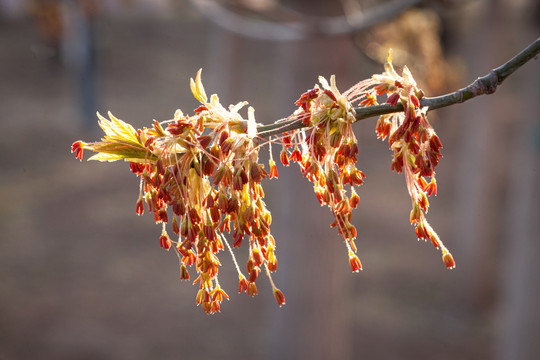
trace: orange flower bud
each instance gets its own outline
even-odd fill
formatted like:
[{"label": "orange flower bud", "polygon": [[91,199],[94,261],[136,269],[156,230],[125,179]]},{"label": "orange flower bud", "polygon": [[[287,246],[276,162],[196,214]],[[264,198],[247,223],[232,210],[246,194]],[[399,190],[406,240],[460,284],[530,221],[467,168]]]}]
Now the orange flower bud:
[{"label": "orange flower bud", "polygon": [[178,235],[180,232],[180,230],[177,217],[175,216],[173,216],[172,228],[174,233]]},{"label": "orange flower bud", "polygon": [[181,277],[180,275],[181,280],[189,280],[190,278],[189,273],[186,266],[183,263],[181,266]]},{"label": "orange flower bud", "polygon": [[139,216],[143,214],[144,212],[143,198],[141,195],[138,200],[136,204],[136,212]]},{"label": "orange flower bud", "polygon": [[258,294],[256,284],[254,282],[250,282],[248,286],[248,290],[247,291],[248,295],[252,296],[252,297]]},{"label": "orange flower bud", "polygon": [[168,251],[170,249],[171,245],[171,240],[168,235],[164,232],[160,237],[159,239],[160,241],[160,246],[166,250]]},{"label": "orange flower bud", "polygon": [[203,175],[210,176],[213,174],[215,167],[215,166],[214,162],[209,159],[205,154],[202,158],[202,171]]},{"label": "orange flower bud", "polygon": [[280,307],[285,304],[285,299],[284,295],[279,289],[275,288],[274,287],[274,292],[273,290],[274,296],[277,302]]},{"label": "orange flower bud", "polygon": [[413,203],[413,207],[410,214],[410,222],[412,223],[416,223],[420,222],[423,216],[422,211],[421,213],[420,207],[418,203]]},{"label": "orange flower bud", "polygon": [[240,274],[239,277],[239,293],[241,293],[243,291],[248,291],[248,282],[244,276]]},{"label": "orange flower bud", "polygon": [[299,149],[297,148],[295,148],[293,152],[291,154],[289,158],[289,159],[297,162],[301,162],[302,160],[302,155]]},{"label": "orange flower bud", "polygon": [[83,157],[83,151],[86,144],[87,143],[85,143],[81,141],[77,141],[73,143],[71,149],[71,153],[75,153],[76,158],[82,161]]},{"label": "orange flower bud", "polygon": [[429,237],[429,236],[423,222],[420,223],[415,226],[415,232],[417,236],[418,239],[428,239]]},{"label": "orange flower bud", "polygon": [[258,248],[254,248],[252,251],[252,255],[253,261],[255,266],[259,266],[262,265],[263,261],[263,256],[262,258],[261,253]]},{"label": "orange flower bud", "polygon": [[270,179],[274,178],[278,178],[278,171],[275,163],[272,159],[270,162],[270,173],[269,177]]},{"label": "orange flower bud", "polygon": [[211,303],[210,310],[210,314],[213,314],[217,312],[220,312],[220,303],[217,301],[212,301]]},{"label": "orange flower bud", "polygon": [[197,224],[199,223],[201,219],[196,209],[195,208],[191,208],[189,211],[189,217],[191,221],[193,224]]},{"label": "orange flower bud", "polygon": [[222,290],[218,285],[212,292],[212,301],[216,301],[220,302],[223,301],[224,298],[228,300],[229,298],[229,297],[224,290]]},{"label": "orange flower bud", "polygon": [[361,269],[362,271],[362,265],[358,257],[351,251],[349,253],[349,261],[351,269],[354,272],[359,272]]},{"label": "orange flower bud", "polygon": [[443,251],[443,255],[442,258],[446,268],[451,269],[455,268],[455,262],[452,256],[449,252],[445,251]]},{"label": "orange flower bud", "polygon": [[350,181],[354,183],[356,185],[360,185],[363,183],[363,179],[365,176],[363,172],[359,170],[357,170],[350,174]]},{"label": "orange flower bud", "polygon": [[352,188],[352,193],[349,201],[351,209],[352,208],[357,208],[358,204],[359,206],[360,198],[356,192]]},{"label": "orange flower bud", "polygon": [[212,305],[210,301],[206,302],[203,302],[202,305],[204,311],[208,314],[210,314],[212,309]]},{"label": "orange flower bud", "polygon": [[270,272],[273,272],[277,270],[277,259],[273,259],[275,260],[272,262],[269,261],[267,264],[267,267]]},{"label": "orange flower bud", "polygon": [[260,268],[256,266],[252,268],[250,273],[249,275],[249,279],[248,279],[250,283],[254,283],[258,277],[258,272],[259,274]]},{"label": "orange flower bud", "polygon": [[330,140],[329,138],[330,146],[334,148],[340,147],[343,136],[339,131],[336,131],[330,135]]},{"label": "orange flower bud", "polygon": [[426,184],[426,185],[423,189],[427,194],[429,196],[433,195],[437,195],[437,185],[434,177],[433,177],[430,183]]},{"label": "orange flower bud", "polygon": [[280,154],[280,159],[281,161],[284,166],[289,166],[289,164],[290,164],[288,155],[285,149],[284,148]]},{"label": "orange flower bud", "polygon": [[417,97],[413,94],[412,93],[409,97],[411,102],[414,107],[418,108],[420,107],[420,103]]},{"label": "orange flower bud", "polygon": [[199,136],[197,139],[199,142],[200,146],[204,149],[209,145],[212,139],[212,136],[210,135],[201,135],[203,136]]}]

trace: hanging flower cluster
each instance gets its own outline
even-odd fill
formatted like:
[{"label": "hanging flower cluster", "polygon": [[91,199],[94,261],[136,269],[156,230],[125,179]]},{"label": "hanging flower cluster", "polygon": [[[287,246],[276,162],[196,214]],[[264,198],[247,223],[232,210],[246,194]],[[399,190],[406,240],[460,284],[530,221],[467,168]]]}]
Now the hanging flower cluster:
[{"label": "hanging flower cluster", "polygon": [[[355,227],[350,223],[352,210],[358,206],[360,199],[354,188],[363,183],[364,173],[356,168],[358,150],[357,141],[351,126],[356,120],[353,104],[357,102],[360,107],[378,105],[378,97],[386,93],[386,103],[395,105],[399,102],[403,105],[404,111],[380,116],[377,122],[376,129],[377,136],[382,139],[389,138],[390,147],[393,151],[392,170],[405,173],[406,185],[412,200],[410,220],[414,226],[418,239],[429,239],[434,246],[442,251],[443,262],[447,268],[455,268],[454,259],[425,218],[429,205],[428,196],[438,193],[435,177],[435,169],[442,155],[440,151],[442,144],[427,119],[427,108],[421,108],[420,103],[423,93],[418,87],[409,70],[405,67],[400,76],[392,66],[390,50],[384,73],[375,75],[370,79],[358,83],[342,94],[337,89],[334,76],[330,78],[330,85],[323,77],[319,78],[322,88],[317,85],[303,94],[296,103],[300,108],[286,120],[290,122],[301,122],[304,129],[282,133],[283,147],[280,158],[285,167],[292,161],[298,162],[304,176],[314,184],[314,191],[321,205],[326,205],[330,208],[335,219],[331,226],[337,228],[339,233],[344,239],[348,250],[351,269],[355,272],[363,268],[356,254],[355,240],[357,232]],[[346,192],[345,185],[350,185],[350,192]]]},{"label": "hanging flower cluster", "polygon": [[[76,142],[71,147],[77,158],[82,159],[84,148],[98,153],[88,160],[112,161],[123,159],[130,162],[130,170],[140,178],[140,193],[136,206],[136,214],[142,215],[145,207],[162,226],[159,244],[166,250],[173,248],[180,260],[181,278],[185,280],[191,279],[187,267],[194,266],[198,275],[194,282],[200,285],[195,301],[208,313],[219,311],[221,302],[229,297],[218,283],[219,260],[217,254],[226,247],[234,254],[223,234],[232,231],[233,247],[239,247],[247,237],[249,245],[249,258],[246,266],[248,275],[244,276],[232,254],[239,275],[239,292],[245,291],[252,296],[257,294],[256,280],[262,268],[266,269],[277,301],[280,306],[286,302],[281,291],[275,287],[269,274],[277,269],[274,240],[270,232],[271,216],[263,200],[264,194],[260,182],[269,175],[258,161],[258,148],[255,142],[256,126],[253,107],[248,109],[248,120],[244,120],[238,111],[248,103],[243,102],[226,109],[219,103],[218,97],[214,95],[208,100],[201,82],[199,70],[196,80],[191,79],[191,88],[195,98],[203,104],[195,110],[195,116],[186,116],[179,110],[174,114],[174,119],[163,123],[154,122],[153,128],[137,130],[109,113],[110,121],[98,115],[105,135],[101,142],[92,143]],[[170,239],[166,224],[170,224],[177,240]]]},{"label": "hanging flower cluster", "polygon": [[[334,75],[328,81],[320,76],[318,85],[304,93],[296,102],[298,108],[289,118],[275,122],[265,133],[255,121],[254,109],[249,106],[246,120],[238,112],[248,103],[242,102],[224,109],[216,94],[207,99],[201,80],[201,70],[191,82],[192,93],[201,104],[192,115],[185,115],[178,109],[171,120],[153,123],[152,127],[138,130],[109,113],[109,120],[98,114],[105,136],[100,142],[88,143],[80,141],[73,143],[72,152],[82,161],[84,149],[96,152],[89,160],[114,161],[122,159],[129,162],[131,171],[140,178],[140,189],[135,212],[141,216],[146,209],[162,227],[159,243],[165,250],[173,249],[179,258],[181,279],[190,280],[189,268],[195,268],[197,276],[194,282],[200,287],[195,300],[209,314],[220,310],[221,302],[229,296],[219,285],[218,276],[220,264],[218,253],[226,247],[231,255],[239,276],[239,290],[253,296],[257,294],[256,281],[260,272],[264,269],[270,281],[275,299],[280,306],[285,303],[285,296],[274,284],[270,274],[277,269],[276,244],[270,230],[271,216],[263,200],[264,194],[261,184],[262,179],[278,177],[277,168],[272,156],[271,143],[281,144],[280,160],[286,167],[292,162],[298,163],[302,173],[312,184],[319,203],[329,207],[334,217],[332,224],[344,240],[352,272],[362,270],[355,243],[357,230],[351,222],[352,212],[359,204],[360,199],[355,188],[362,185],[365,174],[356,167],[359,146],[351,126],[356,120],[355,103],[362,107],[377,105],[379,96],[386,95],[386,102],[392,105],[402,104],[404,111],[381,116],[377,121],[376,132],[379,138],[388,139],[393,155],[391,170],[404,173],[412,204],[410,218],[418,239],[429,239],[434,246],[442,251],[443,261],[447,268],[455,267],[454,259],[425,218],[429,205],[428,196],[438,193],[434,170],[441,157],[442,144],[427,119],[427,108],[421,108],[420,99],[424,96],[407,68],[399,75],[392,65],[390,53],[384,72],[357,84],[342,94],[338,91]],[[240,247],[243,242],[248,242],[249,253],[244,276],[235,258],[233,248]],[[270,155],[269,173],[258,161],[259,150],[264,144],[269,144]],[[231,247],[224,234],[230,234],[233,243]],[[170,229],[176,235],[169,237]]]},{"label": "hanging flower cluster", "polygon": [[383,115],[377,120],[376,131],[378,138],[388,139],[390,148],[393,152],[391,169],[397,173],[404,172],[407,188],[412,201],[412,209],[410,215],[410,221],[415,227],[415,231],[418,239],[430,240],[434,247],[441,250],[444,264],[448,268],[455,268],[454,258],[443,244],[439,237],[427,221],[425,215],[429,208],[428,196],[437,194],[437,185],[435,177],[435,168],[442,156],[441,152],[442,144],[427,119],[427,108],[421,108],[420,103],[423,93],[418,87],[408,68],[404,67],[400,76],[392,66],[391,50],[385,65],[385,72],[374,76],[368,82],[372,87],[365,94],[365,98],[359,105],[369,106],[377,104],[376,97],[384,94],[388,95],[385,102],[392,105],[399,103],[403,104],[404,112]]},{"label": "hanging flower cluster", "polygon": [[[330,208],[335,219],[331,226],[336,227],[338,232],[343,238],[347,247],[350,266],[353,272],[357,272],[363,268],[356,254],[357,249],[354,240],[357,234],[355,226],[351,224],[351,211],[358,206],[360,199],[353,187],[363,184],[364,173],[356,168],[358,150],[357,141],[351,125],[355,120],[355,110],[345,95],[341,94],[337,88],[334,75],[329,83],[323,77],[319,77],[322,88],[318,86],[304,93],[297,101],[298,110],[290,117],[302,122],[306,130],[283,134],[283,146],[280,157],[282,163],[287,167],[291,161],[299,163],[303,176],[313,183],[315,193],[321,205],[326,205]],[[350,189],[345,188],[348,184]]]}]

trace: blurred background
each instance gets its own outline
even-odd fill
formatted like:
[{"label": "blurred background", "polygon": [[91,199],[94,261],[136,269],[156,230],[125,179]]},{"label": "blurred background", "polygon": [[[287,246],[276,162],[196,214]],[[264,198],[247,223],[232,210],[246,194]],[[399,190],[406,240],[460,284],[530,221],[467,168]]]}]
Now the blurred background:
[{"label": "blurred background", "polygon": [[[169,120],[178,108],[189,114],[198,105],[189,92],[189,79],[202,67],[206,93],[218,93],[223,105],[246,100],[256,109],[257,122],[268,123],[291,114],[297,97],[316,83],[318,75],[336,74],[341,91],[381,70],[389,47],[394,48],[394,63],[409,66],[428,97],[460,89],[508,60],[540,35],[540,5],[534,0],[415,1],[317,0],[94,0],[64,1],[0,0],[0,359],[303,359],[538,359],[540,330],[539,162],[540,136],[539,116],[540,74],[538,60],[525,64],[493,94],[429,114],[445,148],[437,172],[439,195],[432,199],[428,218],[456,259],[456,270],[445,270],[438,250],[417,240],[409,221],[410,201],[402,174],[391,173],[388,145],[374,137],[375,118],[354,124],[360,147],[358,166],[367,176],[353,220],[358,230],[357,246],[365,271],[352,275],[343,242],[329,225],[333,220],[327,208],[320,208],[309,183],[301,177],[297,167],[279,168],[280,179],[265,182],[266,202],[273,215],[272,231],[277,241],[278,270],[274,279],[287,298],[286,306],[278,308],[264,276],[258,280],[259,296],[237,295],[237,277],[229,255],[221,254],[220,282],[232,299],[222,304],[222,312],[210,317],[194,304],[197,287],[180,281],[177,258],[159,247],[160,228],[148,214],[139,219],[134,212],[139,183],[124,163],[78,162],[69,151],[73,140],[96,141],[101,135],[94,112],[110,112],[137,127],[150,126],[152,119]],[[246,252],[236,255],[243,267]]]}]

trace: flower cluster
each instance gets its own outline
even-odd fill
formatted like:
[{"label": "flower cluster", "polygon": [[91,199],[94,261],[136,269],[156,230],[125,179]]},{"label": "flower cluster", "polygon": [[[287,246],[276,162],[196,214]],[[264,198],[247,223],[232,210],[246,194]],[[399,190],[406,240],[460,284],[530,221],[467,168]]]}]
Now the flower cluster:
[{"label": "flower cluster", "polygon": [[[454,259],[425,218],[429,206],[428,197],[438,192],[434,171],[441,157],[442,144],[427,119],[427,108],[421,108],[422,93],[406,66],[400,75],[394,70],[390,54],[383,73],[361,82],[341,94],[337,88],[334,75],[328,81],[320,76],[320,84],[302,94],[296,102],[298,109],[288,118],[277,122],[264,131],[255,123],[254,109],[249,106],[246,120],[238,113],[247,103],[241,102],[226,109],[220,103],[217,95],[206,97],[199,71],[195,80],[191,79],[191,92],[201,104],[192,115],[185,115],[178,109],[173,119],[162,122],[154,121],[152,127],[138,130],[109,113],[109,120],[98,114],[105,136],[100,142],[88,143],[80,141],[73,143],[72,152],[82,161],[84,148],[97,153],[88,160],[113,161],[122,159],[129,162],[131,171],[140,178],[139,196],[136,203],[136,214],[141,215],[147,210],[162,227],[159,243],[165,250],[173,249],[179,258],[181,279],[190,280],[189,268],[195,268],[197,275],[194,282],[200,287],[195,300],[208,313],[219,312],[222,300],[230,298],[217,281],[220,264],[218,253],[226,248],[231,255],[239,276],[239,291],[254,296],[258,293],[256,281],[263,268],[270,281],[275,299],[280,306],[285,303],[285,297],[272,280],[271,273],[277,269],[276,244],[270,232],[271,216],[263,200],[264,194],[261,184],[262,179],[278,177],[277,168],[272,156],[271,143],[281,143],[280,160],[285,167],[292,162],[299,164],[302,173],[312,184],[319,203],[329,207],[334,217],[332,224],[344,240],[348,253],[349,264],[353,273],[362,270],[355,243],[357,230],[351,222],[352,212],[360,203],[356,187],[362,185],[365,175],[356,166],[359,145],[352,129],[357,113],[352,104],[357,103],[361,107],[377,105],[379,96],[386,95],[386,104],[401,104],[404,111],[380,116],[375,130],[379,138],[388,139],[393,155],[391,170],[404,173],[412,204],[410,220],[419,239],[429,239],[434,246],[442,251],[443,261],[447,268],[455,267]],[[234,257],[233,249],[247,242],[249,250],[245,276]],[[258,159],[259,148],[266,144],[270,147],[270,164],[268,173]],[[232,247],[225,237],[226,232],[232,237]],[[170,229],[176,235],[169,237]]]},{"label": "flower cluster", "polygon": [[378,138],[388,138],[390,148],[393,152],[391,169],[399,173],[404,172],[407,188],[412,201],[412,209],[410,215],[410,221],[415,227],[415,231],[418,239],[429,239],[437,249],[441,249],[444,264],[448,268],[455,268],[454,259],[427,221],[425,215],[429,208],[428,196],[437,194],[437,185],[435,177],[435,168],[442,156],[441,152],[442,144],[427,119],[427,108],[421,108],[420,101],[424,94],[418,87],[408,68],[404,67],[400,76],[392,66],[391,51],[385,66],[385,73],[374,75],[370,81],[371,88],[365,95],[365,99],[359,104],[368,106],[377,104],[376,97],[384,94],[388,95],[385,102],[392,105],[402,104],[404,111],[392,114],[383,115],[377,120],[376,131]]},{"label": "flower cluster", "polygon": [[336,227],[338,232],[343,238],[347,247],[350,265],[353,272],[357,272],[363,268],[356,254],[357,249],[354,241],[357,234],[355,226],[351,224],[351,211],[358,206],[360,199],[354,187],[363,184],[364,173],[356,168],[358,150],[357,141],[351,125],[355,120],[355,110],[345,95],[341,94],[336,86],[335,77],[331,76],[330,83],[322,77],[318,78],[322,87],[317,86],[301,95],[296,103],[299,107],[291,117],[301,122],[307,128],[301,131],[284,133],[282,138],[283,146],[280,156],[281,162],[287,167],[291,161],[297,162],[300,166],[303,176],[313,183],[315,193],[321,205],[326,205],[330,208],[335,219],[331,226]]},{"label": "flower cluster", "polygon": [[[271,216],[263,200],[264,194],[260,182],[269,175],[258,161],[258,148],[256,142],[256,126],[253,107],[248,109],[248,121],[237,112],[248,103],[242,102],[226,110],[219,102],[218,96],[214,95],[208,100],[201,82],[199,70],[196,80],[191,79],[191,88],[195,98],[203,104],[195,110],[195,116],[186,116],[178,109],[172,120],[161,123],[154,121],[153,127],[137,130],[109,113],[110,121],[98,115],[105,135],[101,142],[89,143],[78,141],[71,146],[77,158],[82,159],[84,148],[98,153],[88,160],[112,161],[123,159],[130,162],[130,170],[140,178],[140,192],[136,205],[136,213],[141,216],[146,209],[152,214],[156,223],[163,224],[159,240],[160,246],[166,250],[173,248],[180,260],[180,277],[185,280],[190,280],[188,268],[194,266],[198,276],[194,282],[200,285],[195,301],[201,305],[207,314],[219,311],[222,300],[230,298],[218,283],[219,260],[217,255],[226,246],[232,255],[239,275],[239,292],[244,291],[252,296],[257,294],[256,280],[262,268],[266,269],[277,301],[280,306],[286,302],[281,291],[275,287],[270,275],[277,267],[274,239],[270,233]],[[242,273],[224,233],[232,233],[233,247],[240,247],[245,238],[249,240],[249,258],[246,265],[247,276]],[[176,237],[172,240],[167,231],[168,223]]]}]

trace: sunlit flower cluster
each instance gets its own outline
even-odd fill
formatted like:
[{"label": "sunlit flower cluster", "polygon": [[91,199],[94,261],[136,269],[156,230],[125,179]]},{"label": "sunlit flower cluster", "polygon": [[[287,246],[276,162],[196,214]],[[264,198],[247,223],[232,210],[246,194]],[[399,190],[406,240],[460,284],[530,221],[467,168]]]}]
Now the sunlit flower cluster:
[{"label": "sunlit flower cluster", "polygon": [[429,208],[428,196],[437,194],[437,185],[435,177],[435,168],[442,156],[441,152],[442,144],[427,119],[427,108],[421,108],[420,101],[424,94],[418,87],[408,68],[404,66],[401,76],[396,72],[392,64],[390,52],[384,73],[373,76],[370,81],[372,88],[365,94],[365,98],[360,104],[366,106],[375,105],[377,96],[386,94],[386,103],[393,105],[401,103],[405,111],[383,115],[377,120],[376,131],[378,137],[384,139],[388,138],[390,148],[393,152],[391,169],[399,173],[404,172],[407,188],[412,201],[412,209],[410,215],[410,221],[415,227],[415,231],[418,239],[429,239],[434,246],[442,251],[444,264],[448,268],[456,267],[452,256],[428,222],[425,216]]},{"label": "sunlit flower cluster", "polygon": [[357,230],[351,223],[351,211],[358,206],[360,199],[354,187],[363,184],[364,173],[356,168],[358,150],[357,141],[351,125],[355,120],[355,110],[345,95],[341,94],[337,88],[334,75],[329,82],[322,77],[318,78],[322,87],[317,86],[301,95],[296,103],[300,108],[290,117],[301,121],[306,128],[301,131],[284,134],[282,139],[283,147],[280,156],[281,162],[287,167],[291,161],[297,162],[300,166],[303,176],[313,183],[315,193],[321,205],[326,205],[330,208],[335,219],[331,226],[336,227],[338,232],[343,238],[347,247],[349,260],[352,271],[356,272],[362,270],[362,266],[356,254],[357,249],[354,241],[357,235]]},{"label": "sunlit flower cluster", "polygon": [[[155,222],[162,226],[158,244],[165,250],[173,249],[179,258],[181,279],[190,280],[190,269],[195,269],[196,275],[194,282],[199,288],[195,300],[208,314],[220,311],[222,300],[230,298],[218,282],[220,263],[217,255],[226,248],[230,252],[239,277],[239,290],[253,296],[258,293],[256,282],[260,272],[264,270],[268,276],[276,301],[281,307],[285,302],[284,294],[274,285],[271,275],[277,268],[276,244],[270,232],[271,216],[263,200],[264,194],[261,183],[264,178],[278,178],[278,170],[272,155],[271,144],[281,145],[280,159],[284,167],[295,161],[304,175],[312,184],[319,204],[328,206],[334,218],[331,226],[336,228],[346,246],[350,268],[354,273],[362,270],[355,243],[357,231],[352,222],[352,210],[358,207],[360,199],[356,191],[366,176],[356,166],[359,148],[352,126],[362,108],[377,105],[380,97],[386,94],[386,103],[393,105],[401,104],[404,110],[380,116],[375,130],[379,138],[388,139],[393,154],[391,170],[404,173],[412,204],[410,220],[419,239],[429,239],[434,246],[442,251],[443,261],[447,268],[455,267],[454,259],[425,218],[429,206],[428,197],[438,192],[434,171],[441,157],[442,144],[427,119],[427,108],[421,108],[422,93],[406,66],[400,75],[394,70],[390,54],[384,72],[358,83],[343,93],[338,90],[334,75],[328,81],[320,76],[320,84],[302,94],[296,102],[298,108],[290,117],[278,121],[265,131],[255,122],[254,109],[249,106],[246,119],[238,112],[248,103],[242,102],[224,109],[216,95],[206,96],[199,72],[195,80],[191,79],[191,89],[194,96],[201,104],[192,115],[185,115],[178,109],[173,119],[161,122],[154,121],[152,127],[138,130],[109,113],[109,120],[98,114],[99,124],[106,134],[101,141],[92,143],[74,142],[71,149],[81,161],[85,149],[97,152],[88,160],[113,161],[122,159],[129,162],[130,170],[140,178],[140,189],[135,208],[137,214],[151,213]],[[243,275],[232,248],[239,247],[246,242],[250,252]],[[268,173],[259,161],[259,148],[269,144],[270,156]],[[230,236],[232,247],[224,235]]]},{"label": "sunlit flower cluster", "polygon": [[[248,120],[243,119],[238,111],[248,103],[243,102],[226,109],[219,103],[218,97],[214,95],[208,100],[202,85],[199,72],[196,79],[191,81],[192,92],[202,105],[195,110],[195,116],[186,116],[179,109],[172,120],[161,123],[154,121],[153,127],[137,130],[109,113],[110,121],[98,115],[105,135],[101,142],[92,143],[74,142],[72,149],[78,159],[82,159],[84,148],[98,153],[88,160],[112,161],[123,159],[130,162],[130,170],[140,178],[140,192],[136,205],[136,213],[141,216],[146,208],[153,216],[155,222],[163,225],[158,244],[166,250],[173,248],[180,260],[180,278],[190,280],[189,267],[195,267],[197,276],[194,282],[200,285],[195,301],[208,313],[219,311],[221,302],[229,297],[219,284],[218,277],[220,263],[217,254],[226,247],[230,250],[239,276],[239,292],[244,291],[252,296],[257,294],[256,278],[264,267],[270,280],[275,298],[280,306],[286,302],[283,293],[275,286],[269,274],[277,269],[274,239],[270,233],[271,216],[263,200],[264,194],[260,182],[269,175],[258,161],[258,148],[255,143],[256,126],[253,107],[248,109]],[[246,265],[247,275],[242,273],[224,233],[232,233],[233,247],[238,247],[247,239],[249,250],[249,258]],[[168,234],[167,223],[175,235],[172,239]]]}]

